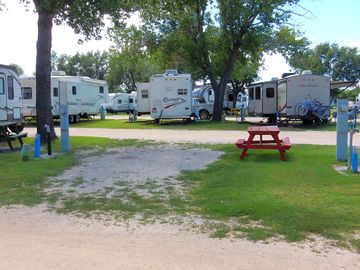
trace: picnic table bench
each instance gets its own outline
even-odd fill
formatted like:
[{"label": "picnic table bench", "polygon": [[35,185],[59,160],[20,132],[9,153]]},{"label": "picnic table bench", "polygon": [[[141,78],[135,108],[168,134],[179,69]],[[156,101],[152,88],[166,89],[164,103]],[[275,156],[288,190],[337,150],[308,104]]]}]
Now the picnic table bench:
[{"label": "picnic table bench", "polygon": [[[276,126],[253,126],[246,128],[249,135],[248,139],[239,139],[234,143],[238,148],[243,149],[239,159],[245,158],[248,149],[274,149],[279,150],[280,155],[282,160],[286,161],[285,151],[291,149],[291,143],[288,137],[279,138],[280,129]],[[263,139],[263,136],[269,136],[273,139]],[[260,136],[260,140],[254,140],[255,136]]]},{"label": "picnic table bench", "polygon": [[[22,148],[23,143],[22,138],[27,137],[27,133],[23,132],[19,132],[18,128],[17,127],[17,123],[15,122],[0,122],[0,142],[2,142],[6,141],[11,151],[14,151],[14,148],[12,144],[12,141],[18,140]],[[8,129],[8,128],[9,127],[13,127],[11,128],[15,131],[13,132]]]}]

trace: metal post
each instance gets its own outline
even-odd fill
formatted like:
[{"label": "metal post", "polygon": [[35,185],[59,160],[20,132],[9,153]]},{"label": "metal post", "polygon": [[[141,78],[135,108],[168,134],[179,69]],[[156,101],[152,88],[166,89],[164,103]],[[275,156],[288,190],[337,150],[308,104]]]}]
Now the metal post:
[{"label": "metal post", "polygon": [[47,145],[48,155],[52,155],[51,142],[51,133],[50,126],[47,124],[45,124],[44,127],[46,131],[47,135]]},{"label": "metal post", "polygon": [[357,111],[357,105],[355,105],[353,109],[354,109],[354,126],[353,124],[354,128],[355,129],[356,129],[356,125]]},{"label": "metal post", "polygon": [[347,161],[348,159],[347,155],[348,131],[348,100],[346,99],[338,99],[337,102],[337,121],[336,125],[337,129],[337,133],[336,154],[336,160],[339,161]]},{"label": "metal post", "polygon": [[101,120],[105,120],[106,110],[102,104],[100,107],[99,114],[100,112],[100,118]]},{"label": "metal post", "polygon": [[244,106],[243,103],[240,109],[240,120],[242,123],[245,119],[244,118]]}]

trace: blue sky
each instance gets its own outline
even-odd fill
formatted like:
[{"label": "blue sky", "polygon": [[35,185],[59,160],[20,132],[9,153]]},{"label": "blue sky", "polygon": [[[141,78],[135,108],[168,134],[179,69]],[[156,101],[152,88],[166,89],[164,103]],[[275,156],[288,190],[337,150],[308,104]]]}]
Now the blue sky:
[{"label": "blue sky", "polygon": [[[294,22],[298,24],[298,29],[304,32],[305,36],[309,38],[313,46],[323,42],[337,43],[342,46],[360,47],[360,0],[301,0],[300,5],[313,12],[305,17],[294,17]],[[15,63],[23,67],[26,74],[30,75],[34,72],[35,68],[37,31],[37,15],[31,12],[25,12],[25,8],[15,0],[2,0],[8,6],[8,10],[1,11],[0,22],[2,33],[0,52],[0,64],[6,64]],[[100,41],[93,40],[79,45],[77,43],[78,38],[69,27],[63,26],[54,26],[53,31],[53,50],[60,54],[75,54],[77,51],[82,53],[91,50],[104,50],[108,48],[110,44],[105,38]],[[280,77],[282,73],[290,71],[290,67],[286,63],[284,59],[279,55],[265,56],[265,70],[261,71],[260,75],[263,80],[268,80],[274,77]],[[304,12],[304,10],[298,9],[297,12]]]},{"label": "blue sky", "polygon": [[306,16],[306,18],[296,18],[300,25],[300,29],[304,31],[306,37],[307,37],[315,44],[328,41],[332,43],[337,43],[341,45],[354,44],[360,44],[360,0],[304,0],[300,2],[303,7],[311,11],[313,15]]}]

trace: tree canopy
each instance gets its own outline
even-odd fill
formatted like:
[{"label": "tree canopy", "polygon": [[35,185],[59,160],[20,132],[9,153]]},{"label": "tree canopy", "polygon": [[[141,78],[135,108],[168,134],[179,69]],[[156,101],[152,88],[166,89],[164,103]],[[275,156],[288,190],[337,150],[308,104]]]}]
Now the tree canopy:
[{"label": "tree canopy", "polygon": [[360,55],[358,49],[344,46],[339,46],[338,44],[322,43],[313,48],[297,52],[293,56],[289,58],[289,62],[292,67],[302,70],[312,70],[313,73],[330,77],[333,80],[341,80],[358,82],[360,78]]},{"label": "tree canopy", "polygon": [[[156,0],[142,4],[141,13],[147,31],[154,33],[156,37],[155,41],[173,55],[180,55],[188,68],[188,72],[207,79],[210,81],[215,93],[214,115],[213,120],[217,121],[221,120],[222,107],[226,85],[230,82],[235,69],[243,64],[239,60],[250,59],[267,51],[287,50],[292,46],[292,50],[298,46],[295,41],[302,45],[305,42],[298,39],[295,32],[291,30],[285,31],[289,19],[292,14],[291,7],[297,4],[300,0],[273,0],[269,1],[253,0],[239,0],[235,1],[227,0],[207,1],[203,0],[183,1],[179,2],[173,1]],[[283,41],[286,36],[286,42]],[[279,33],[287,33],[282,35]],[[280,42],[283,46],[279,46]]]},{"label": "tree canopy", "polygon": [[59,56],[54,52],[52,54],[52,70],[58,70],[65,71],[66,75],[77,76],[87,76],[94,79],[105,80],[108,68],[108,53],[105,51],[102,52],[98,51],[90,51],[85,53],[77,53],[74,55],[67,55],[63,54]]},{"label": "tree canopy", "polygon": [[[101,38],[101,31],[105,25],[105,17],[108,16],[112,21],[114,25],[120,26],[127,17],[127,13],[136,1],[106,0],[33,0],[34,7],[38,15],[38,35],[37,46],[36,69],[36,108],[37,130],[41,135],[42,142],[45,142],[46,134],[45,124],[50,126],[52,137],[56,137],[53,124],[50,92],[51,78],[51,59],[52,37],[52,31],[53,23],[58,24],[66,24],[73,28],[75,33],[81,34],[86,41],[92,37],[96,39]],[[32,2],[29,0],[18,0],[27,6]]]}]

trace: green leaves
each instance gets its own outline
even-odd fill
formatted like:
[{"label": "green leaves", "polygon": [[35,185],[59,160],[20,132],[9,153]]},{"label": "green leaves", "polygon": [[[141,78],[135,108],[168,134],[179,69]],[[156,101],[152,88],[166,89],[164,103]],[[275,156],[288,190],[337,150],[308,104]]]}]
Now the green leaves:
[{"label": "green leaves", "polygon": [[317,46],[313,49],[306,50],[301,52],[298,52],[291,57],[289,63],[294,67],[302,70],[309,69],[313,71],[313,73],[331,77],[334,80],[339,80],[358,81],[360,77],[360,56],[357,48],[341,47],[337,44],[323,43]]}]

